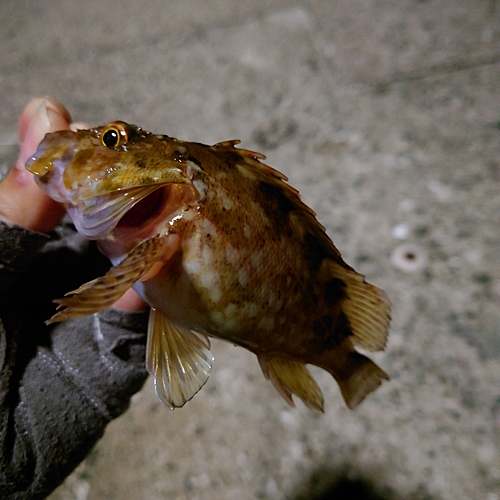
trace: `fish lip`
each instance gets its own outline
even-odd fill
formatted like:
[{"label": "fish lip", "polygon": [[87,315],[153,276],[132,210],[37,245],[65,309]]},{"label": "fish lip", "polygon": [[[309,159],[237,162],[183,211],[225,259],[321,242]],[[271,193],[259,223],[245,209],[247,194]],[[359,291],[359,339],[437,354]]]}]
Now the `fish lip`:
[{"label": "fish lip", "polygon": [[74,147],[74,132],[66,130],[63,131],[48,133],[38,146],[37,151],[25,162],[25,168],[34,175],[35,182],[41,187],[43,191],[57,202],[67,204],[70,198],[70,194],[64,184],[63,175],[67,166],[73,159],[75,154]]},{"label": "fish lip", "polygon": [[62,172],[67,164],[73,159],[75,153],[74,148],[74,140],[75,132],[68,130],[64,130],[45,134],[44,138],[37,147],[37,151],[25,162],[25,168],[39,179],[45,182],[51,177],[45,177],[55,170]]}]

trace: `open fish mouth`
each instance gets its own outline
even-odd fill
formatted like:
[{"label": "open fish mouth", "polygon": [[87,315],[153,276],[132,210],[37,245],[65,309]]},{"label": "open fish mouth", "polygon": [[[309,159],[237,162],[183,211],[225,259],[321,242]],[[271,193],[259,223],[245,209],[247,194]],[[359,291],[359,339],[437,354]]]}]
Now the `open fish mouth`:
[{"label": "open fish mouth", "polygon": [[119,235],[145,234],[155,225],[162,221],[168,221],[182,207],[186,207],[191,203],[197,203],[199,194],[191,184],[162,183],[152,185],[114,191],[109,193],[81,200],[76,204],[65,205],[69,214],[79,232],[89,239],[102,239],[107,237],[115,228],[121,230]]},{"label": "open fish mouth", "polygon": [[118,222],[117,227],[124,228],[141,226],[147,224],[149,220],[153,219],[161,212],[166,196],[165,189],[158,188],[154,191],[143,198],[128,210]]},{"label": "open fish mouth", "polygon": [[105,237],[116,227],[130,228],[143,226],[162,211],[166,196],[164,188],[165,184],[155,185],[138,187],[125,190],[119,190],[106,194],[82,200],[76,205],[67,207],[68,212],[79,232],[89,239],[100,239]]}]

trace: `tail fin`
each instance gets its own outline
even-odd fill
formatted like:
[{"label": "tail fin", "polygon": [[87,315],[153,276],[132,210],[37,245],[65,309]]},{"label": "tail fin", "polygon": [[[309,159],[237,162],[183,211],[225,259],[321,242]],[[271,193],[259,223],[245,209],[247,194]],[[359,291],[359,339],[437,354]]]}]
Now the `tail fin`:
[{"label": "tail fin", "polygon": [[352,410],[361,403],[366,396],[378,388],[384,380],[389,380],[388,375],[367,357],[355,351],[350,351],[340,367],[335,362],[336,368],[329,367],[322,364],[323,367],[333,375],[340,387],[342,394],[347,405]]}]

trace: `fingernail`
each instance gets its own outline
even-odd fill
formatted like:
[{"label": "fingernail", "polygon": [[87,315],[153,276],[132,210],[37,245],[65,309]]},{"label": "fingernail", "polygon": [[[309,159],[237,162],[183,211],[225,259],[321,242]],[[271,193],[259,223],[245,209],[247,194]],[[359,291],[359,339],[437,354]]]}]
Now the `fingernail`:
[{"label": "fingernail", "polygon": [[58,107],[52,102],[46,99],[43,99],[34,115],[33,115],[26,134],[26,139],[35,130],[38,135],[56,131],[66,127],[67,123],[65,118]]},{"label": "fingernail", "polygon": [[27,139],[32,132],[33,134],[33,130],[39,129],[41,131],[47,131],[47,132],[51,130],[51,125],[48,113],[47,102],[46,100],[43,100],[35,113],[32,118],[28,128],[27,135]]},{"label": "fingernail", "polygon": [[78,131],[79,130],[83,130],[90,129],[91,127],[88,123],[84,122],[74,122],[70,124],[69,129],[74,132]]},{"label": "fingernail", "polygon": [[51,125],[45,101],[42,101],[35,112],[31,117],[21,145],[19,157],[16,163],[17,168],[24,170],[25,161],[35,152],[38,145],[43,139],[46,133],[51,131]]},{"label": "fingernail", "polygon": [[52,109],[49,114],[45,99],[40,104],[35,112],[31,117],[30,121],[26,130],[20,150],[19,158],[16,164],[17,167],[24,170],[25,161],[35,152],[38,145],[43,139],[46,133],[51,132],[53,127],[51,120],[54,122],[56,118]]},{"label": "fingernail", "polygon": [[46,98],[44,101],[46,113],[48,119],[49,125],[49,132],[54,132],[66,128],[71,120],[71,118],[68,112],[64,106],[60,103],[50,98]]},{"label": "fingernail", "polygon": [[[42,129],[46,132],[56,131],[59,127],[66,128],[71,121],[71,117],[67,109],[58,101],[51,97],[42,97],[34,99],[26,105],[20,117],[19,124],[19,132],[21,141],[24,141],[27,132],[36,116],[38,120],[42,119],[46,126]],[[43,111],[45,108],[46,112]]]},{"label": "fingernail", "polygon": [[43,98],[32,102],[29,106],[39,105],[33,113],[29,109],[27,119],[29,120],[22,141],[19,158],[16,164],[18,168],[24,169],[24,165],[28,158],[35,153],[39,144],[43,139],[47,133],[53,132],[67,128],[69,115],[64,107],[56,101],[51,99]]}]

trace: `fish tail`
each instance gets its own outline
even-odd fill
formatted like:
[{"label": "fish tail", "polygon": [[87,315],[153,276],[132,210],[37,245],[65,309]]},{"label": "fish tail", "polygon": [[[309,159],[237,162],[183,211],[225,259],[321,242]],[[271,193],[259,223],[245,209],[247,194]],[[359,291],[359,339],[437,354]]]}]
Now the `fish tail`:
[{"label": "fish tail", "polygon": [[353,409],[361,403],[367,395],[376,390],[384,380],[389,380],[388,375],[367,357],[353,350],[343,350],[345,355],[341,355],[337,349],[332,354],[331,359],[322,360],[318,365],[327,370],[335,379],[339,385],[341,392],[346,403],[349,408]]},{"label": "fish tail", "polygon": [[391,317],[391,305],[389,299],[384,291],[365,281],[364,277],[345,264],[334,260],[325,260],[323,271],[325,273],[324,296],[326,303],[331,306],[332,316],[337,318],[330,335],[340,343],[335,348],[328,350],[311,362],[329,371],[337,381],[348,407],[353,409],[369,394],[378,388],[384,380],[389,380],[387,374],[368,358],[356,351],[353,347],[359,347],[368,351],[379,351],[385,349]]}]

